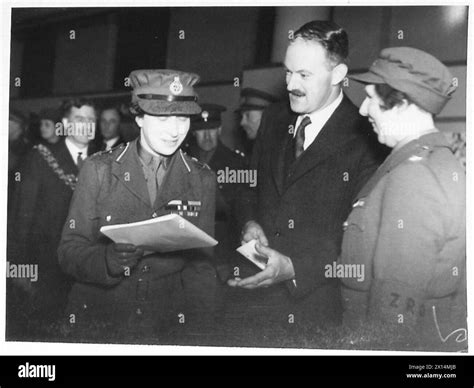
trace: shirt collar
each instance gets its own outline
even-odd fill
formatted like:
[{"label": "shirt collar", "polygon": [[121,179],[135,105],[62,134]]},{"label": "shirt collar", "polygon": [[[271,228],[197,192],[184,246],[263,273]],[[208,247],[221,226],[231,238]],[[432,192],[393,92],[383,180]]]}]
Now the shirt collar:
[{"label": "shirt collar", "polygon": [[137,149],[138,155],[146,167],[153,163],[159,164],[162,161],[165,169],[168,167],[171,158],[166,156],[160,155],[154,155],[149,152],[140,144],[140,139],[137,143]]},{"label": "shirt collar", "polygon": [[326,123],[343,100],[343,94],[342,89],[338,96],[335,100],[325,107],[312,113],[300,115],[297,120],[296,125],[297,129],[302,120],[305,116],[309,116],[311,120],[311,125],[318,125],[320,130],[324,125]]},{"label": "shirt collar", "polygon": [[78,147],[78,145],[73,142],[68,138],[70,137],[66,137],[65,142],[65,144],[69,151],[72,156],[73,156],[74,160],[76,159],[79,152],[81,152],[83,157],[87,157],[88,147],[88,145],[82,148]]},{"label": "shirt collar", "polygon": [[113,138],[108,140],[104,140],[104,144],[105,144],[107,148],[110,148],[118,141],[119,137],[119,136]]}]

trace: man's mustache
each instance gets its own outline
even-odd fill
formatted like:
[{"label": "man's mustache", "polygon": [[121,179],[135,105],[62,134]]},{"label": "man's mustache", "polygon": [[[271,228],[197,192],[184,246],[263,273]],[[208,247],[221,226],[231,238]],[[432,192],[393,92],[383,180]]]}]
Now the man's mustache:
[{"label": "man's mustache", "polygon": [[301,97],[305,96],[305,93],[299,90],[295,89],[296,90],[290,90],[289,93],[291,95],[298,96],[296,97]]}]

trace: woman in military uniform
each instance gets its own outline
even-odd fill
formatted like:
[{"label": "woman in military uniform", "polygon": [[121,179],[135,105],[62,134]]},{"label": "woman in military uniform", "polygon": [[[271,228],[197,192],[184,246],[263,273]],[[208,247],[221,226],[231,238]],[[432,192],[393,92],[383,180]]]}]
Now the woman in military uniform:
[{"label": "woman in military uniform", "polygon": [[[344,225],[345,231],[339,265],[343,284],[344,322],[354,327],[358,324],[370,322],[380,326],[387,335],[386,341],[388,348],[393,338],[402,338],[402,342],[412,348],[427,350],[460,350],[467,347],[465,269],[466,241],[465,205],[465,173],[444,137],[435,127],[432,117],[442,110],[454,90],[452,76],[444,65],[431,55],[413,48],[397,47],[383,50],[367,73],[351,77],[364,84],[367,96],[360,108],[360,113],[369,118],[380,142],[392,148],[392,152],[357,196],[351,213]],[[350,277],[351,273],[364,273],[362,277]]]},{"label": "woman in military uniform", "polygon": [[172,70],[136,70],[129,75],[133,89],[131,109],[141,130],[140,138],[109,151],[101,153],[87,160],[82,169],[58,250],[61,268],[76,280],[69,297],[67,316],[70,326],[79,340],[158,343],[180,341],[181,334],[196,335],[208,333],[215,307],[216,279],[215,270],[208,260],[211,253],[204,250],[181,251],[164,254],[155,253],[146,255],[142,248],[129,244],[116,244],[100,233],[101,226],[141,221],[176,212],[212,236],[214,231],[216,179],[214,173],[205,165],[183,154],[179,149],[190,127],[190,116],[201,112],[193,86],[199,79],[198,75]]}]

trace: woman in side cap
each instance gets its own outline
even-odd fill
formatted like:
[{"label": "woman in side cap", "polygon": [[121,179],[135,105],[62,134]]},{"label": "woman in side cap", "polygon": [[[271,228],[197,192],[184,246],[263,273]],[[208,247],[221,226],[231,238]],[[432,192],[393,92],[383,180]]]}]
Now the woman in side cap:
[{"label": "woman in side cap", "polygon": [[[351,326],[370,323],[384,333],[384,348],[392,349],[396,337],[401,340],[404,348],[430,350],[457,351],[467,348],[465,268],[466,249],[465,196],[465,173],[444,137],[435,127],[433,117],[441,111],[454,91],[451,74],[441,62],[425,52],[410,47],[395,47],[382,50],[368,72],[351,78],[365,84],[366,97],[360,108],[360,113],[368,117],[380,142],[392,148],[392,152],[355,199],[352,212],[343,226],[345,230],[339,264],[347,277],[343,276],[344,322]],[[350,278],[350,272],[364,275]]]}]

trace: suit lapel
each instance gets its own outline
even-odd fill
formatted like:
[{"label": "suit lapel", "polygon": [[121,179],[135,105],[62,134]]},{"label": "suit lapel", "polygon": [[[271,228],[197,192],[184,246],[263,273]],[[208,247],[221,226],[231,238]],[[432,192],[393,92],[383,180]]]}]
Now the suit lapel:
[{"label": "suit lapel", "polygon": [[140,164],[137,149],[137,139],[129,143],[128,147],[125,149],[113,163],[112,168],[112,174],[116,176],[118,180],[122,183],[124,187],[132,193],[147,206],[151,207],[149,194],[148,191],[143,170]]},{"label": "suit lapel", "polygon": [[288,122],[283,123],[284,125],[275,132],[279,134],[279,138],[276,140],[277,144],[274,150],[280,150],[279,152],[275,152],[272,156],[272,163],[271,163],[274,182],[280,195],[284,193],[285,177],[285,173],[287,170],[285,165],[286,161],[287,152],[289,152],[288,148],[292,147],[292,143],[293,135],[289,133],[289,125],[293,125],[294,128],[297,118],[297,114],[292,114]]},{"label": "suit lapel", "polygon": [[314,141],[295,162],[294,167],[294,172],[287,182],[288,187],[318,165],[323,162],[329,157],[333,155],[336,150],[344,146],[353,137],[345,130],[353,124],[347,120],[351,117],[350,107],[351,109],[351,103],[345,95],[341,103],[326,123]]},{"label": "suit lapel", "polygon": [[67,174],[71,174],[78,175],[78,170],[76,165],[63,139],[55,147],[51,149],[57,160],[59,165],[63,170]]}]

